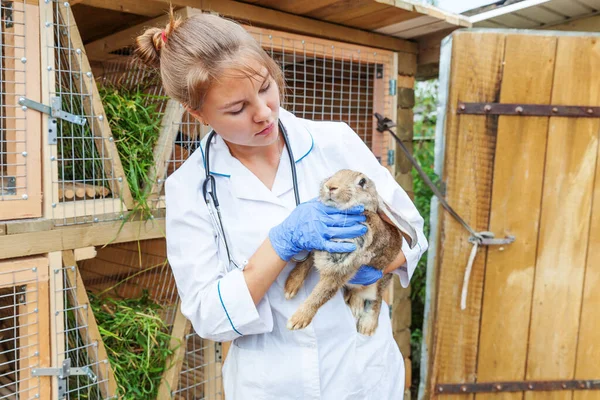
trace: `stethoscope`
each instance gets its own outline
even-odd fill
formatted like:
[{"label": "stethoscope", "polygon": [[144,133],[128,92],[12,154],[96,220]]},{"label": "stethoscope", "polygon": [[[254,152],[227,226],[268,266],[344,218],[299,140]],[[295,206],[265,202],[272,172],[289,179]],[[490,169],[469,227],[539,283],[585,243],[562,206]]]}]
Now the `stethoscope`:
[{"label": "stethoscope", "polygon": [[[213,226],[218,237],[223,243],[227,253],[229,264],[233,264],[237,268],[243,268],[232,258],[230,248],[226,236],[222,221],[220,207],[216,190],[216,182],[214,176],[210,172],[210,148],[213,138],[216,133],[214,130],[211,130],[208,135],[205,148],[205,181],[203,182],[202,189],[204,199],[207,205]],[[280,119],[278,123],[279,130],[283,138],[286,149],[289,156],[296,207],[300,204],[299,192],[298,187],[295,163],[287,132]],[[303,258],[297,256],[292,259],[295,261],[302,261],[307,258],[307,254],[302,254]]]}]

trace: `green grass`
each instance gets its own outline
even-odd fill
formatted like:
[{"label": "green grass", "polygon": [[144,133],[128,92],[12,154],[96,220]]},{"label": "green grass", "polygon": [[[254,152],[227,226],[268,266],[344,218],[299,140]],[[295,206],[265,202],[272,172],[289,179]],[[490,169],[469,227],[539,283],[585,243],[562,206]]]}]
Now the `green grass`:
[{"label": "green grass", "polygon": [[171,337],[168,332],[168,327],[162,319],[159,312],[162,307],[151,301],[146,291],[140,298],[119,300],[110,298],[103,298],[89,293],[90,302],[109,360],[114,372],[118,387],[119,398],[125,400],[156,399],[163,373],[172,366],[167,364],[168,357],[173,354],[174,349],[170,348]]}]

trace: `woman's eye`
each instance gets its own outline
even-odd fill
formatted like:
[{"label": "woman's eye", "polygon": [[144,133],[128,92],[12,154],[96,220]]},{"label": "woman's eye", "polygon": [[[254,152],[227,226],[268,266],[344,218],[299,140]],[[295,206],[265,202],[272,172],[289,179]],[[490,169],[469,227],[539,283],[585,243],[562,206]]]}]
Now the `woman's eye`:
[{"label": "woman's eye", "polygon": [[239,110],[235,111],[230,111],[231,114],[236,115],[240,114],[244,109],[244,107],[240,108]]},{"label": "woman's eye", "polygon": [[361,178],[359,182],[358,183],[359,186],[364,187],[365,183],[366,185],[366,180],[365,178]]},{"label": "woman's eye", "polygon": [[263,92],[267,91],[270,87],[271,83],[270,85],[270,81],[265,87],[261,88],[261,90],[259,91]]}]

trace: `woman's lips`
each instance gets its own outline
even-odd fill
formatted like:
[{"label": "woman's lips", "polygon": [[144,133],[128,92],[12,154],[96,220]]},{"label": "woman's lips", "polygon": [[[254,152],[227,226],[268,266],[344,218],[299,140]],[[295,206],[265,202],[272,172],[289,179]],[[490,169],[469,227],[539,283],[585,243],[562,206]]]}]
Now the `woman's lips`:
[{"label": "woman's lips", "polygon": [[258,136],[265,136],[269,134],[272,130],[274,126],[274,122],[271,122],[266,128],[261,131],[255,134]]}]

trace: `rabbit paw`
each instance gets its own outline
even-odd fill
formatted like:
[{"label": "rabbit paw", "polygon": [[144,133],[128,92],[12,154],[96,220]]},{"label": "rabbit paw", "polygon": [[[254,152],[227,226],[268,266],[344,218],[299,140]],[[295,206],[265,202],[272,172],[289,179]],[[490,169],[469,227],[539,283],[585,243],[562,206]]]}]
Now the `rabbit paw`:
[{"label": "rabbit paw", "polygon": [[296,330],[306,328],[311,322],[313,317],[307,312],[301,309],[296,311],[288,321],[286,326],[290,330]]},{"label": "rabbit paw", "polygon": [[359,333],[367,336],[372,336],[375,332],[377,328],[378,324],[378,320],[377,316],[371,313],[366,313],[361,316],[357,324],[357,328]]},{"label": "rabbit paw", "polygon": [[289,300],[295,297],[299,290],[302,285],[303,281],[299,279],[292,279],[291,275],[287,280],[285,284],[284,290],[284,294],[286,299]]},{"label": "rabbit paw", "polygon": [[355,294],[350,294],[347,303],[349,306],[351,310],[353,315],[357,321],[361,318],[362,315],[364,315],[365,303],[364,299],[362,297]]}]

